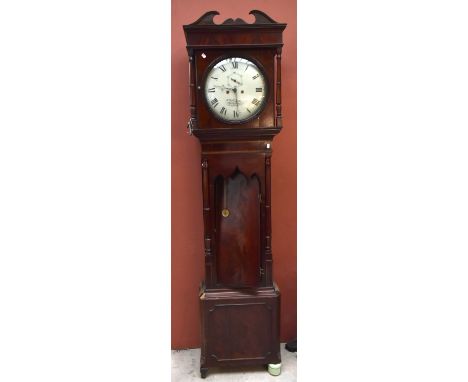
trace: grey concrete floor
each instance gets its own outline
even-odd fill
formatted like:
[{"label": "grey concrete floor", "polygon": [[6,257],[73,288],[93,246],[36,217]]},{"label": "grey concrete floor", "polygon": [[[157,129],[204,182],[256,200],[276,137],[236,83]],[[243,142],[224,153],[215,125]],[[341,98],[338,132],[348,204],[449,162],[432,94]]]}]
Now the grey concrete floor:
[{"label": "grey concrete floor", "polygon": [[[296,381],[296,371],[297,353],[293,353],[286,351],[283,344],[281,344],[281,354],[282,360],[281,375],[275,377],[270,375],[265,368],[261,366],[255,367],[227,368],[209,369],[205,381],[246,382],[260,382],[264,381],[275,382],[292,382]],[[200,376],[200,349],[190,349],[186,350],[172,350],[172,368],[171,372],[172,376],[172,382],[178,382],[203,381]]]}]

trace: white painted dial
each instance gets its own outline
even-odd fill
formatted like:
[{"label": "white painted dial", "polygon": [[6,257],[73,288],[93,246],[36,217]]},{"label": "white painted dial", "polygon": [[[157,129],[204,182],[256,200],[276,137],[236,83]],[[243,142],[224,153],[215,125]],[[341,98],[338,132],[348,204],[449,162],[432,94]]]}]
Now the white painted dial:
[{"label": "white painted dial", "polygon": [[205,97],[209,108],[220,120],[231,122],[241,122],[246,120],[258,113],[262,108],[266,100],[266,81],[262,73],[254,63],[246,59],[237,57],[229,57],[215,64],[207,75],[204,89]]}]

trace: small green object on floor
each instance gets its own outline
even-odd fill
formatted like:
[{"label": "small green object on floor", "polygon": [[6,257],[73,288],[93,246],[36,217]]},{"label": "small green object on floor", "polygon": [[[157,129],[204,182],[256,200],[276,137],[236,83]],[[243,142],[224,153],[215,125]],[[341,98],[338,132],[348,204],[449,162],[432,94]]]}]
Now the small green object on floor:
[{"label": "small green object on floor", "polygon": [[268,372],[273,376],[277,376],[281,374],[281,363],[277,364],[269,364],[268,367]]}]

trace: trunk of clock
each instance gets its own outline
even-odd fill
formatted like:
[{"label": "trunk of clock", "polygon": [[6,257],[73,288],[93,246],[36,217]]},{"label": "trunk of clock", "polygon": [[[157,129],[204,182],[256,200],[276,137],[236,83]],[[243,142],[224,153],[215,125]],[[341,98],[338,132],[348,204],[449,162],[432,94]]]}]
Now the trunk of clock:
[{"label": "trunk of clock", "polygon": [[272,287],[271,266],[270,181],[270,162],[271,150],[266,148],[265,142],[253,141],[244,142],[202,143],[202,169],[204,208],[206,283],[208,289],[231,287],[236,288]]},{"label": "trunk of clock", "polygon": [[202,172],[204,207],[206,280],[200,291],[202,334],[201,370],[203,376],[210,367],[280,363],[279,323],[280,297],[279,289],[272,283],[271,254],[270,174],[271,141],[240,141],[202,142]]}]

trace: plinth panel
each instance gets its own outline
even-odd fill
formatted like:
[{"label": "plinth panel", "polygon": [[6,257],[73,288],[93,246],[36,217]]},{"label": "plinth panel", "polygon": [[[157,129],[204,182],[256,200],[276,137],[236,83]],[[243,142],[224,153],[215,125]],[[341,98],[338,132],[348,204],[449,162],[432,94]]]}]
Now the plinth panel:
[{"label": "plinth panel", "polygon": [[226,290],[202,292],[200,297],[202,321],[202,343],[201,366],[205,368],[217,366],[252,365],[259,364],[280,363],[279,334],[279,310],[280,298],[279,291],[275,288],[266,288],[261,291],[230,291]]}]

